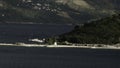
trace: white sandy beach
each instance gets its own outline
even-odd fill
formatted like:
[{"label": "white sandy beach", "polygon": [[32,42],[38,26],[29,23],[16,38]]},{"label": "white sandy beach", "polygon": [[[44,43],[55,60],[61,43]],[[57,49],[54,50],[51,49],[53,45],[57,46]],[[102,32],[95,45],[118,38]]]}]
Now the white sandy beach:
[{"label": "white sandy beach", "polygon": [[[97,49],[120,49],[120,45],[119,47],[108,45],[104,46],[106,47],[101,47],[87,46],[82,46],[68,45],[47,45],[33,44],[23,44],[25,43],[14,44],[0,43],[0,46],[17,46],[30,47],[40,47],[53,48],[84,48]],[[83,43],[83,45],[84,45],[84,44]]]}]

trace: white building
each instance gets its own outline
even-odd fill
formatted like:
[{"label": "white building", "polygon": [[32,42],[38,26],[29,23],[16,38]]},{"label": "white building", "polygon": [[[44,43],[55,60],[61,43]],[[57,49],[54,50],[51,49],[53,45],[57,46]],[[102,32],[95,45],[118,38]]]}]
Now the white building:
[{"label": "white building", "polygon": [[54,42],[55,47],[57,44],[57,42]]}]

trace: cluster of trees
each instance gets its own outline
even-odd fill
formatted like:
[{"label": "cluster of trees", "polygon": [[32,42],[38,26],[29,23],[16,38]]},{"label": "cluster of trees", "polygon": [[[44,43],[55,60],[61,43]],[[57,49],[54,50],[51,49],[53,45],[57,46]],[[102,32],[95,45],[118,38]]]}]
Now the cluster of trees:
[{"label": "cluster of trees", "polygon": [[118,15],[113,15],[110,17],[109,17],[95,21],[90,22],[92,23],[87,23],[82,26],[76,26],[74,30],[68,33],[61,35],[60,35],[58,40],[61,42],[66,41],[74,43],[78,43],[89,44],[113,44],[120,43],[120,14],[116,14]]}]

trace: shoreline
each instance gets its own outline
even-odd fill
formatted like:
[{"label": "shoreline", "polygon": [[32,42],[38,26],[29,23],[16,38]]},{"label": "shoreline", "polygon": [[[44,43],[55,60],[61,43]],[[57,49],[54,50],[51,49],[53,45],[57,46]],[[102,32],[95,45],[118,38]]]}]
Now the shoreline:
[{"label": "shoreline", "polygon": [[0,46],[9,46],[13,47],[11,46],[20,47],[32,47],[30,48],[35,47],[39,47],[37,48],[41,47],[42,49],[42,47],[47,48],[77,48],[90,49],[115,49],[120,50],[120,45],[119,47],[107,45],[106,47],[101,47],[87,46],[82,46],[68,45],[49,45],[45,44],[47,45],[43,44],[45,45],[37,44],[23,44],[25,43],[14,44],[0,43]]}]

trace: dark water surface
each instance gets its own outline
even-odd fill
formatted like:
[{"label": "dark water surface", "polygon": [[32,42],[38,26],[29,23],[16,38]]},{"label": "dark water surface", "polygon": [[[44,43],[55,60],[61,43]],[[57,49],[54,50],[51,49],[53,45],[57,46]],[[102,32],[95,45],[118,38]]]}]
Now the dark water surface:
[{"label": "dark water surface", "polygon": [[3,42],[1,43],[6,42],[28,42],[28,39],[35,38],[41,38],[39,39],[43,38],[47,38],[52,36],[56,36],[70,31],[75,27],[71,25],[61,24],[63,25],[48,24],[0,24],[0,42]]},{"label": "dark water surface", "polygon": [[69,48],[30,48],[20,47],[16,47],[0,46],[0,68],[120,68],[120,50],[97,50],[85,49]]}]

